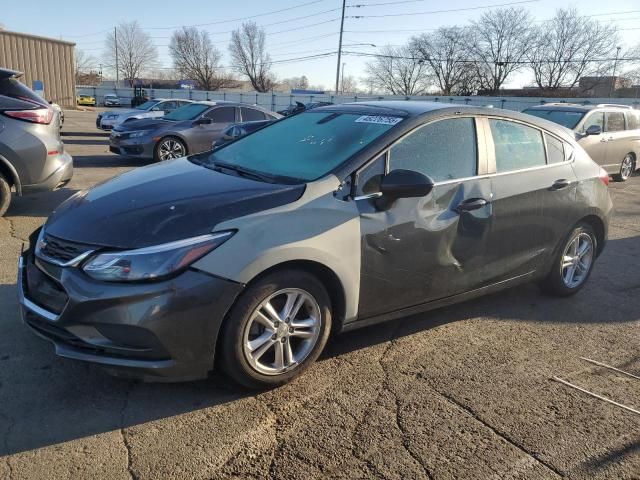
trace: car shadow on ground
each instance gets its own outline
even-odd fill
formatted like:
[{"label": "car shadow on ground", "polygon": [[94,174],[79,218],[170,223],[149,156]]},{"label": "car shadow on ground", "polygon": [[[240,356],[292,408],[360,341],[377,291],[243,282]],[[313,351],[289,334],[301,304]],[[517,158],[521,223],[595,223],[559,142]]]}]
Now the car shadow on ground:
[{"label": "car shadow on ground", "polygon": [[[241,400],[257,394],[240,388],[217,373],[207,380],[176,384],[148,384],[113,378],[97,366],[56,357],[50,344],[32,334],[19,319],[16,302],[16,284],[0,286],[0,304],[10,307],[1,315],[4,321],[0,323],[0,433],[5,439],[0,444],[0,455],[12,454],[175,416]],[[639,320],[635,302],[628,306],[615,308],[616,300],[611,294],[618,286],[609,274],[628,262],[628,255],[638,256],[638,237],[610,241],[609,247],[597,265],[590,283],[578,295],[563,299],[544,296],[535,285],[526,285],[479,299],[355,331],[332,338],[321,360],[327,359],[455,322],[486,317],[510,323],[519,321],[577,325],[591,323],[633,322]],[[633,277],[640,293],[640,277],[633,271]],[[629,445],[628,450],[635,451],[638,445]],[[597,469],[599,465],[593,464],[584,468]],[[619,281],[629,283],[624,277]],[[602,457],[604,463],[611,461]]]},{"label": "car shadow on ground", "polygon": [[[97,130],[95,132],[77,131],[65,131],[67,130],[61,132],[62,137],[104,137],[108,138],[110,135],[110,133],[105,131]],[[66,144],[70,141],[66,138],[62,139]]]},{"label": "car shadow on ground", "polygon": [[109,153],[102,155],[74,155],[74,168],[80,169],[83,168],[95,168],[118,167],[130,167],[132,168],[145,166],[155,162],[150,159],[146,159],[122,156]]},{"label": "car shadow on ground", "polygon": [[55,208],[78,191],[77,189],[64,187],[57,190],[43,192],[22,196],[14,195],[9,208],[5,216],[8,217],[48,217]]},{"label": "car shadow on ground", "polygon": [[73,139],[67,138],[63,139],[64,145],[109,145],[109,141],[108,138],[97,137],[91,140],[87,139]]}]

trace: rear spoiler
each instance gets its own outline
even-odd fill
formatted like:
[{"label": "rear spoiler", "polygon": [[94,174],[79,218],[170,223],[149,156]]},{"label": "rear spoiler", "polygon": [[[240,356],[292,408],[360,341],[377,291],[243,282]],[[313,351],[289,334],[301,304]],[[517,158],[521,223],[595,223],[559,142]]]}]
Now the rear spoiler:
[{"label": "rear spoiler", "polygon": [[0,79],[10,78],[14,77],[17,78],[22,76],[23,72],[18,71],[4,68],[0,68]]}]

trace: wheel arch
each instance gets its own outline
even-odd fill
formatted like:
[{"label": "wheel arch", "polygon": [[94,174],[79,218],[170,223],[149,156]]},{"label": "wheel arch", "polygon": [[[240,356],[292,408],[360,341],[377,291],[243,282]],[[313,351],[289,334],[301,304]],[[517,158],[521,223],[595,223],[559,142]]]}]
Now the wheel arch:
[{"label": "wheel arch", "polygon": [[606,239],[606,229],[604,221],[598,216],[594,214],[589,214],[578,221],[576,225],[580,223],[585,223],[589,225],[593,229],[596,236],[597,244],[597,255],[600,255],[602,253]]},{"label": "wheel arch", "polygon": [[262,271],[252,278],[247,285],[250,285],[262,278],[277,271],[292,269],[301,270],[309,273],[315,276],[321,282],[328,292],[332,305],[332,311],[333,331],[340,331],[346,316],[346,293],[342,282],[338,274],[329,267],[324,264],[314,260],[296,259],[282,262],[271,266]]},{"label": "wheel arch", "polygon": [[21,183],[18,174],[16,170],[13,166],[7,159],[0,155],[0,174],[9,182],[10,186],[14,187],[18,195],[22,195]]}]

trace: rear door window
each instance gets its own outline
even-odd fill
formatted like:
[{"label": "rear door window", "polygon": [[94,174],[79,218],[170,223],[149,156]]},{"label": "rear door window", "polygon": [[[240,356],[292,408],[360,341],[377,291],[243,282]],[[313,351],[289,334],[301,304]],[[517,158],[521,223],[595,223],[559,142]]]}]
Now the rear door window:
[{"label": "rear door window", "polygon": [[623,131],[625,128],[624,114],[621,112],[605,112],[605,132],[612,132]]},{"label": "rear door window", "polygon": [[250,108],[242,107],[240,109],[241,111],[242,121],[257,121],[265,119],[265,115],[262,111]]},{"label": "rear door window", "polygon": [[630,130],[640,129],[640,112],[631,111],[626,113],[627,119],[627,129]]},{"label": "rear door window", "polygon": [[204,116],[208,118],[211,118],[214,123],[231,123],[235,122],[235,107],[220,107],[212,110]]},{"label": "rear door window", "polygon": [[426,125],[412,132],[393,146],[390,151],[390,170],[401,169],[413,170],[428,176],[435,181],[446,181],[475,176],[477,172],[477,145],[474,118],[457,118],[437,121]]},{"label": "rear door window", "polygon": [[546,164],[544,143],[541,131],[523,124],[505,120],[493,119],[489,119],[490,127],[495,147],[496,172],[500,173],[541,166]]}]

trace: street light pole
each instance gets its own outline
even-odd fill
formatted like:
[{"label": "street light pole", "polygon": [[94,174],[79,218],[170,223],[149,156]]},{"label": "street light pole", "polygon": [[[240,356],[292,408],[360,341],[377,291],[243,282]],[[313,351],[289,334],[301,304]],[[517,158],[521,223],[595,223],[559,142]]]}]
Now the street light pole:
[{"label": "street light pole", "polygon": [[342,63],[341,82],[341,86],[340,91],[341,89],[341,94],[344,95],[344,82],[345,68],[346,62],[344,62]]},{"label": "street light pole", "polygon": [[339,90],[340,70],[341,55],[342,47],[342,43],[344,23],[346,4],[346,0],[343,0],[341,22],[339,38],[339,44],[337,62],[336,80],[335,87],[335,94],[337,95]]},{"label": "street light pole", "polygon": [[612,93],[614,89],[615,83],[615,74],[620,51],[622,47],[616,47],[616,54],[613,66],[612,76],[610,84],[609,93],[609,98],[612,98]]},{"label": "street light pole", "polygon": [[114,27],[114,34],[115,52],[115,56],[116,84],[116,89],[118,86],[119,82],[119,78],[118,57],[118,50],[117,31],[117,27]]}]

